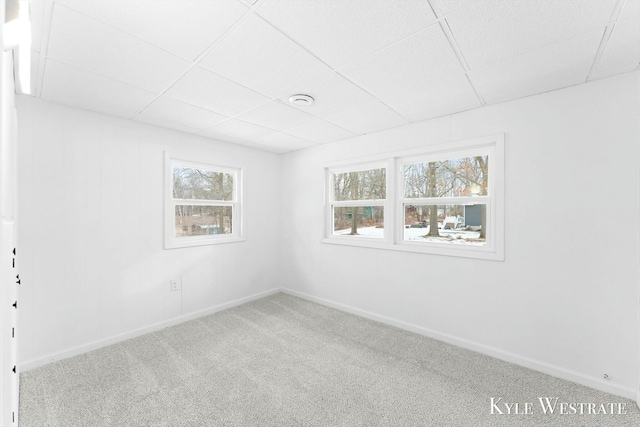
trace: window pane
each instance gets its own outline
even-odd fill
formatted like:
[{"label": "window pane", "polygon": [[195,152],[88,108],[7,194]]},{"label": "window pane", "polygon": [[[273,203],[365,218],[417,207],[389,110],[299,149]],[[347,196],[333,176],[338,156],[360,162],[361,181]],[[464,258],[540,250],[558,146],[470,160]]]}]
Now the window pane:
[{"label": "window pane", "polygon": [[405,205],[404,227],[404,241],[419,241],[484,246],[486,242],[486,205],[482,204],[472,205]]},{"label": "window pane", "polygon": [[205,235],[228,234],[232,233],[232,214],[233,210],[231,206],[213,206],[175,205],[175,237],[183,237]]},{"label": "window pane", "polygon": [[361,171],[357,171],[337,174],[333,174],[334,188],[334,200],[338,201],[353,200],[365,200],[386,199],[386,168],[380,168]]},{"label": "window pane", "polygon": [[334,214],[333,235],[356,235],[365,237],[384,238],[384,208],[381,206],[359,206],[357,207],[334,207]]},{"label": "window pane", "polygon": [[208,170],[174,166],[173,171],[173,197],[179,199],[191,199],[214,200],[231,201],[233,198],[233,174]]},{"label": "window pane", "polygon": [[405,165],[404,169],[405,183],[405,198],[444,197],[455,197],[479,195],[488,195],[488,156],[479,156]]}]

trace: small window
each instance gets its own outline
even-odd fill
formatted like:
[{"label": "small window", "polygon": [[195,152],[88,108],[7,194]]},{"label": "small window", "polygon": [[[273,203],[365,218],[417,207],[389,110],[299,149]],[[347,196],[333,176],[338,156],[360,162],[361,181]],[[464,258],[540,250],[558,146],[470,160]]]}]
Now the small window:
[{"label": "small window", "polygon": [[382,167],[375,168],[338,170],[328,170],[330,191],[329,198],[332,202],[329,207],[330,227],[332,236],[372,238],[381,239],[385,237],[384,229],[386,194],[386,168]]},{"label": "small window", "polygon": [[239,168],[224,167],[176,159],[167,154],[166,167],[167,207],[165,225],[165,248],[172,248],[231,242],[241,240],[241,205],[240,200],[241,172]]}]

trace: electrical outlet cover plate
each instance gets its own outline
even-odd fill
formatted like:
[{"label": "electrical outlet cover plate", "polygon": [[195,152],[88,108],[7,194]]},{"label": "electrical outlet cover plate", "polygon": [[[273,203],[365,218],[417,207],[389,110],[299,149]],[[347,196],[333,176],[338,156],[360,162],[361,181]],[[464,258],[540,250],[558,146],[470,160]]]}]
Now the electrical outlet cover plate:
[{"label": "electrical outlet cover plate", "polygon": [[178,291],[180,288],[180,284],[178,280],[170,280],[170,287],[171,291]]}]

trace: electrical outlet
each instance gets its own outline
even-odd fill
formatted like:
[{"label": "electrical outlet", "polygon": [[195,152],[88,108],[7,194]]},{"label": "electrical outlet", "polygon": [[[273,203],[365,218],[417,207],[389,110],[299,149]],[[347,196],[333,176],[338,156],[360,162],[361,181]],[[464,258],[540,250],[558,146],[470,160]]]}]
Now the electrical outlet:
[{"label": "electrical outlet", "polygon": [[177,279],[171,279],[170,282],[170,287],[171,291],[176,291],[180,290],[180,281]]}]

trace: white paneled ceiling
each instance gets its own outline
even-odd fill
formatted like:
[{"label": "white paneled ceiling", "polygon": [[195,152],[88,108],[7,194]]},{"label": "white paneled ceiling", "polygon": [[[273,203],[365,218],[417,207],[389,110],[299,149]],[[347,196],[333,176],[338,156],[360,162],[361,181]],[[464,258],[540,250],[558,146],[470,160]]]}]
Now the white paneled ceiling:
[{"label": "white paneled ceiling", "polygon": [[142,111],[137,117],[148,117],[160,121],[164,121],[177,124],[182,124],[193,129],[205,130],[229,118],[221,114],[164,96],[156,98],[154,102]]},{"label": "white paneled ceiling", "polygon": [[142,110],[153,101],[156,95],[152,92],[58,62],[52,59],[47,59],[47,71],[45,75],[40,96],[44,99],[80,108],[125,118],[134,117],[137,112]]},{"label": "white paneled ceiling", "polygon": [[189,68],[190,63],[151,44],[142,41],[132,36],[61,5],[57,5],[53,10],[52,23],[48,42],[47,57],[78,68],[151,91],[160,92],[177,79]]},{"label": "white paneled ceiling", "polygon": [[269,98],[262,95],[247,87],[196,65],[188,71],[170,87],[164,92],[167,96],[213,111],[229,116],[233,116],[252,109],[269,102]]},{"label": "white paneled ceiling", "polygon": [[603,31],[610,19],[618,0],[472,0],[473,6],[449,15],[446,19],[467,62],[471,69],[517,56],[527,52],[555,44],[593,30]]},{"label": "white paneled ceiling", "polygon": [[470,71],[469,76],[480,93],[484,94],[484,98],[487,103],[495,103],[511,99],[523,97],[533,93],[539,93],[584,82],[584,76],[588,74],[593,61],[594,54],[602,37],[601,31],[592,31],[548,46],[523,53]]},{"label": "white paneled ceiling", "polygon": [[170,0],[153,1],[145,0],[114,0],[104,1],[82,0],[55,0],[60,4],[139,39],[143,40],[168,52],[192,62],[246,13],[247,8],[235,0],[196,1]]},{"label": "white paneled ceiling", "polygon": [[233,142],[254,141],[259,138],[275,133],[273,129],[267,128],[237,119],[228,119],[217,125],[212,127],[201,133],[204,136]]},{"label": "white paneled ceiling", "polygon": [[[32,0],[32,93],[42,99],[145,123],[281,153],[335,141],[573,85],[638,69],[640,61],[640,0],[153,0]],[[311,106],[293,106],[287,99],[293,94],[308,94],[316,100]]]},{"label": "white paneled ceiling", "polygon": [[315,55],[335,68],[339,68],[415,33],[435,23],[436,18],[427,0],[346,0],[342,1],[328,0],[273,0],[264,2],[257,13]]},{"label": "white paneled ceiling", "polygon": [[288,94],[292,87],[303,88],[330,73],[331,68],[256,15],[250,15],[233,30],[202,59],[201,65],[217,73],[271,97],[277,97]]}]

